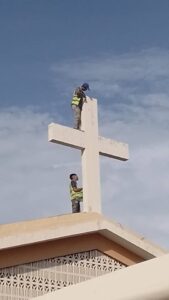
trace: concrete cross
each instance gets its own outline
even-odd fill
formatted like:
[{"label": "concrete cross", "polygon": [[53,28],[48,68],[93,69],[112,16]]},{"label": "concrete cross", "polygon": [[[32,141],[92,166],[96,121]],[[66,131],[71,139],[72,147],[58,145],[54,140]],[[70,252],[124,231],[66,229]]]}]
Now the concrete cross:
[{"label": "concrete cross", "polygon": [[83,193],[83,208],[85,212],[101,212],[101,202],[100,179],[99,154],[105,156],[116,159],[124,161],[128,159],[128,145],[123,143],[118,142],[113,140],[101,137],[98,134],[98,123],[97,102],[96,98],[91,100],[88,96],[87,99],[87,103],[84,104],[82,114],[82,131],[71,128],[57,124],[53,123],[49,124],[48,129],[48,140],[51,142],[63,145],[81,150],[82,164]]}]

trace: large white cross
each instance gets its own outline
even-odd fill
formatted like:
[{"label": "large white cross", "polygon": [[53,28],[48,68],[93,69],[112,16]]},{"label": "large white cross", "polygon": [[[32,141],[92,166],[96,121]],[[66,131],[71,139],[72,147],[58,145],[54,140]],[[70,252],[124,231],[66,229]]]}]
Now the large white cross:
[{"label": "large white cross", "polygon": [[[98,134],[98,122],[97,103],[97,99],[91,99],[87,97],[87,103],[84,103],[83,107],[82,116],[82,131],[71,128],[57,124],[53,123],[49,124],[48,129],[48,140],[55,143],[60,144],[81,150],[82,162],[83,193],[83,208],[85,212],[101,212],[101,202],[100,179],[99,154],[105,156],[116,159],[124,161],[128,159],[128,145],[123,143],[118,142],[113,140],[101,137]],[[69,173],[74,172],[71,169]]]}]

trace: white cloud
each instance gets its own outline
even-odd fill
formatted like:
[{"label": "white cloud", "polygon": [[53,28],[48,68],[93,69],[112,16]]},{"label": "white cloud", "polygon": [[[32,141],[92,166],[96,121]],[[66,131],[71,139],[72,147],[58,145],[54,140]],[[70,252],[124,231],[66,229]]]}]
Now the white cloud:
[{"label": "white cloud", "polygon": [[[169,247],[168,237],[169,227],[168,215],[169,207],[168,197],[169,193],[169,141],[168,137],[169,127],[169,90],[168,85],[169,70],[168,66],[169,58],[169,52],[158,50],[144,51],[137,54],[131,54],[87,61],[77,61],[54,65],[53,68],[57,81],[64,93],[68,93],[68,85],[74,84],[77,79],[81,82],[88,79],[94,89],[103,100],[99,102],[99,122],[101,135],[129,143],[130,151],[130,158],[129,162],[123,162],[102,158],[101,165],[102,203],[104,214],[136,230],[164,246]],[[1,141],[0,154],[1,209],[0,214],[1,222],[10,222],[18,220],[67,213],[71,211],[68,187],[69,183],[68,174],[76,171],[81,177],[80,158],[80,152],[57,145],[53,145],[47,142],[47,126],[51,121],[51,117],[47,114],[35,113],[33,109],[8,109],[0,112],[0,137]],[[62,116],[57,116],[58,123],[62,122]]]},{"label": "white cloud", "polygon": [[64,86],[63,92],[70,92],[69,86],[70,83],[77,84],[78,79],[79,84],[84,81],[90,82],[91,88],[94,92],[99,93],[101,97],[109,97],[118,96],[119,91],[122,99],[122,95],[126,101],[128,99],[128,94],[133,93],[133,94],[142,88],[142,84],[145,83],[144,88],[146,87],[149,91],[152,89],[159,90],[163,85],[163,89],[169,91],[169,50],[153,49],[149,49],[136,53],[132,53],[120,55],[112,55],[101,57],[77,59],[76,60],[54,63],[51,67],[51,69],[55,75],[56,86]]},{"label": "white cloud", "polygon": [[85,77],[96,81],[96,76],[102,75],[102,78],[109,80],[111,79],[115,80],[134,80],[149,79],[153,79],[158,76],[167,76],[169,72],[168,69],[168,58],[169,54],[168,50],[154,49],[148,49],[150,50],[145,50],[138,53],[134,53],[108,56],[92,58],[86,58],[75,60],[69,61],[62,63],[55,64],[50,68],[58,74],[67,75],[67,77],[77,79],[80,75],[80,79]]},{"label": "white cloud", "polygon": [[[0,138],[1,142],[0,153],[0,179],[1,185],[0,194],[1,204],[0,217],[1,223],[6,222],[12,222],[18,220],[28,219],[62,213],[70,211],[69,190],[68,186],[69,182],[68,174],[73,171],[80,172],[80,167],[78,163],[79,159],[74,150],[70,151],[63,147],[50,144],[47,140],[47,127],[51,120],[49,115],[37,113],[30,109],[9,109],[0,112]],[[57,165],[60,168],[57,170]]]},{"label": "white cloud", "polygon": [[[134,116],[132,110],[129,109],[127,113],[122,113],[119,119],[115,116],[116,112],[111,111],[111,117],[109,112],[105,111],[101,116],[101,122],[103,125],[101,129],[102,134],[129,143],[130,153],[130,159],[127,163],[113,162],[111,164],[109,160],[105,160],[106,167],[102,168],[103,176],[102,174],[103,205],[105,213],[132,228],[134,228],[155,241],[168,246],[169,220],[168,222],[169,203],[168,199],[169,195],[169,146],[168,131],[169,121],[167,118],[167,108],[160,109],[156,106],[150,106],[148,112],[146,112],[147,107],[143,108],[138,105]],[[163,219],[163,226],[159,225]]]}]

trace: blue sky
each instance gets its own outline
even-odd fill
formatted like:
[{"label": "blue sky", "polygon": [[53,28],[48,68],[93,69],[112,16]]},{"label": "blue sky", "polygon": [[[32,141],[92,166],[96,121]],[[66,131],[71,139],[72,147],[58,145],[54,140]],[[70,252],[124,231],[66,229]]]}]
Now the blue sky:
[{"label": "blue sky", "polygon": [[[59,63],[75,59],[100,59],[105,56],[123,54],[136,52],[148,48],[166,48],[169,46],[168,33],[168,21],[169,1],[158,1],[154,0],[144,1],[129,0],[125,1],[120,0],[116,1],[86,1],[82,2],[77,0],[68,1],[46,0],[17,0],[13,1],[5,0],[0,0],[0,24],[1,28],[0,37],[2,42],[0,47],[1,53],[0,59],[1,71],[1,83],[0,99],[1,105],[20,105],[25,106],[30,104],[40,106],[41,109],[50,110],[57,101],[61,103],[58,98],[62,96],[61,91],[62,86],[52,84],[53,75],[50,70],[50,66],[54,63]],[[78,82],[78,78],[73,81],[75,86]],[[70,94],[73,88],[68,84]],[[100,78],[104,81],[100,73]],[[62,106],[62,113],[64,109]]]},{"label": "blue sky", "polygon": [[81,1],[51,0],[0,0],[0,114],[0,137],[1,141],[0,154],[0,190],[1,208],[0,217],[1,223],[5,223],[71,212],[68,191],[68,174],[74,171],[81,175],[80,154],[75,151],[52,145],[47,142],[47,125],[52,121],[72,126],[72,118],[70,104],[73,88],[86,81],[92,86],[89,95],[98,99],[100,134],[111,138],[129,143],[130,151],[130,160],[126,163],[101,159],[102,208],[105,215],[141,233],[165,247],[169,247],[168,237],[169,229],[168,213],[169,209],[168,197],[169,193],[169,142],[168,138],[169,126],[169,50],[168,30],[169,26],[169,0],[144,0],[140,1],[132,0]]}]

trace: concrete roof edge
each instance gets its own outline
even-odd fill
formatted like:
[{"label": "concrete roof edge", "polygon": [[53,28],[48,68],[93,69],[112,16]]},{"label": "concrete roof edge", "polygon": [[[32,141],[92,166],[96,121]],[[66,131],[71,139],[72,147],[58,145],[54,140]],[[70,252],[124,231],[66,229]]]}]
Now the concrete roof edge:
[{"label": "concrete roof edge", "polygon": [[[111,240],[116,242],[144,258],[147,259],[159,256],[168,252],[166,251],[148,241],[144,237],[133,232],[122,225],[114,221],[108,219],[102,215],[95,213],[82,213],[76,214],[64,215],[42,219],[28,221],[11,224],[0,225],[0,250],[10,248],[57,239],[69,237],[87,233],[97,232]],[[78,222],[80,226],[76,226]]]},{"label": "concrete roof edge", "polygon": [[145,238],[144,236],[140,235],[139,235],[123,226],[122,224],[111,221],[104,219],[103,222],[102,227],[105,228],[100,231],[101,234],[106,237],[116,242],[122,246],[135,253],[145,259],[149,259],[151,258],[160,256],[165,254],[169,252],[168,251],[156,245],[150,241]]}]

